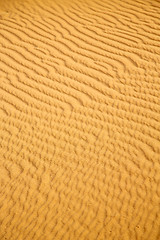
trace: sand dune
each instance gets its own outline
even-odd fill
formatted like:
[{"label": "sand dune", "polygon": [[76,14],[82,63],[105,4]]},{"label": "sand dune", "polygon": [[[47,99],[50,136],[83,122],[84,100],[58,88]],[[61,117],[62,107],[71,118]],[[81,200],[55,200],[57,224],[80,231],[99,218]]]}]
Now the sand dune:
[{"label": "sand dune", "polygon": [[160,0],[154,0],[51,0],[0,0],[0,240],[160,240],[160,80]]}]

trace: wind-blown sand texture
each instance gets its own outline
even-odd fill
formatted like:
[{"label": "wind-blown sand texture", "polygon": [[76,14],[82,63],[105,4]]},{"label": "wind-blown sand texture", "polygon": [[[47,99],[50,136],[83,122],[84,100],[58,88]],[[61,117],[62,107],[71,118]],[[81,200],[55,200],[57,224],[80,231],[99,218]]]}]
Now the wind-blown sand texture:
[{"label": "wind-blown sand texture", "polygon": [[160,240],[160,80],[160,0],[154,0],[22,0],[0,0],[0,240]]}]

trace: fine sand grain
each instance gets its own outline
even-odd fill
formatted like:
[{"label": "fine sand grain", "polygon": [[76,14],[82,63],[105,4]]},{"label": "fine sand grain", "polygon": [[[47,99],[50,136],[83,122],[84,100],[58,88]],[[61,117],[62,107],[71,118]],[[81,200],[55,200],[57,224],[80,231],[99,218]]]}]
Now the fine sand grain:
[{"label": "fine sand grain", "polygon": [[160,0],[0,0],[0,240],[160,240]]}]

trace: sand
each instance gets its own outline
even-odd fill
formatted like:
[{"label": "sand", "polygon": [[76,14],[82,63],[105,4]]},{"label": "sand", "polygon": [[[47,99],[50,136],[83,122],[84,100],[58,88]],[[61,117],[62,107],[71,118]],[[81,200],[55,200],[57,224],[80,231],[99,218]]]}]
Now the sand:
[{"label": "sand", "polygon": [[160,0],[23,0],[0,0],[0,240],[160,240],[160,235]]}]

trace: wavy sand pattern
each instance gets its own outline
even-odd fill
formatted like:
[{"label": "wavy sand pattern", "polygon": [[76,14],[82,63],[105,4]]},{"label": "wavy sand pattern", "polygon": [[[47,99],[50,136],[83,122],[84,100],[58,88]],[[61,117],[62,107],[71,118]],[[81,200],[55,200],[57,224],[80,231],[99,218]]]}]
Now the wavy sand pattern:
[{"label": "wavy sand pattern", "polygon": [[0,0],[0,240],[160,240],[160,100],[160,0],[22,0]]}]

